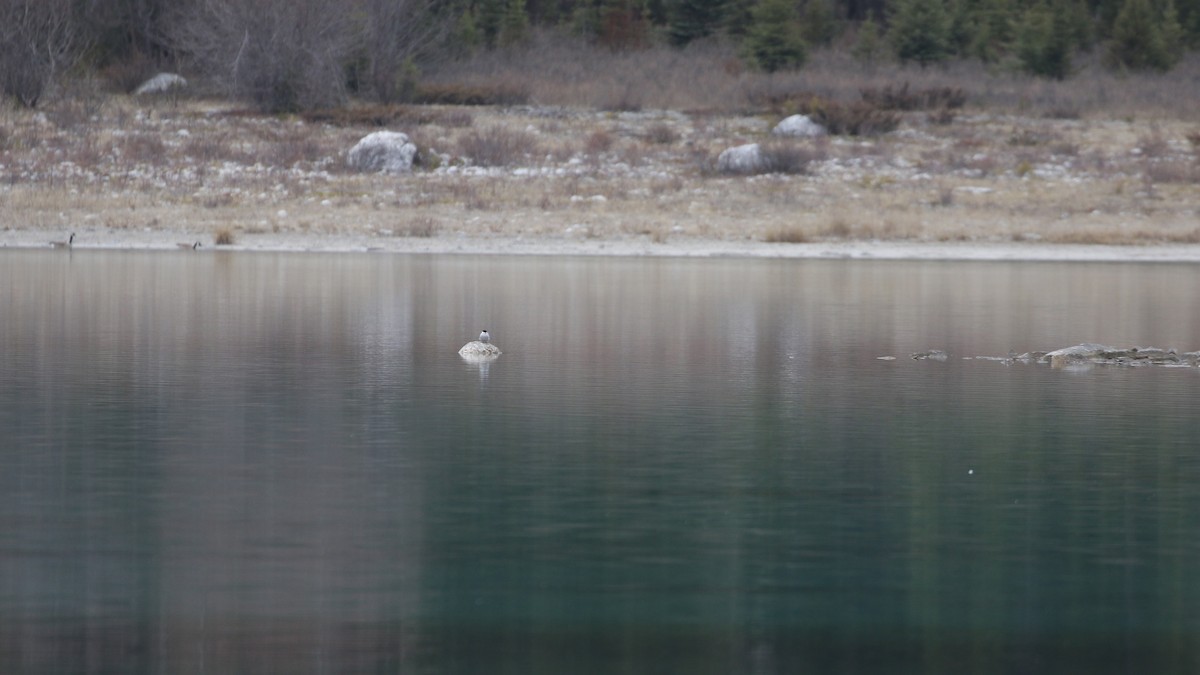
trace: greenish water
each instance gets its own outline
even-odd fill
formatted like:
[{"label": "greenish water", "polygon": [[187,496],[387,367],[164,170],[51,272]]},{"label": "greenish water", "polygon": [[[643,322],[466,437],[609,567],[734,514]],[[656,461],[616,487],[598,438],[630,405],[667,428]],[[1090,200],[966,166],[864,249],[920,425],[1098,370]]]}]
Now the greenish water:
[{"label": "greenish water", "polygon": [[[1080,372],[968,359],[1094,342],[1200,349],[1200,269],[1191,265],[817,262],[0,251],[0,673],[615,673],[1132,673],[1200,672],[1200,373],[1195,369],[1101,367]],[[485,327],[505,354],[487,365],[465,363],[455,351]],[[951,352],[945,363],[906,358],[930,347]]]}]

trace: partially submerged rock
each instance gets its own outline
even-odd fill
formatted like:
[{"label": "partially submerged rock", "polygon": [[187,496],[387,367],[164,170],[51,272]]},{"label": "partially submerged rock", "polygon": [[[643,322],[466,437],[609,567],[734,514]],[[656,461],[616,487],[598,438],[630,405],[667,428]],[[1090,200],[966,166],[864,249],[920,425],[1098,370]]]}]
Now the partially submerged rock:
[{"label": "partially submerged rock", "polygon": [[146,81],[134,90],[135,95],[145,95],[166,93],[187,87],[188,83],[184,77],[174,73],[159,73]]},{"label": "partially submerged rock", "polygon": [[1076,365],[1126,365],[1130,366],[1153,365],[1168,365],[1193,367],[1200,366],[1200,352],[1188,352],[1180,353],[1176,350],[1151,347],[1136,347],[1122,348],[1092,343],[1085,343],[1045,353],[1038,361],[1042,363],[1048,363],[1055,368]]},{"label": "partially submerged rock", "polygon": [[948,354],[941,350],[932,349],[924,351],[910,354],[910,358],[914,360],[925,360],[946,361],[948,358]]},{"label": "partially submerged rock", "polygon": [[476,340],[466,343],[459,351],[460,356],[469,359],[491,359],[499,356],[502,352],[496,345]]},{"label": "partially submerged rock", "polygon": [[827,133],[825,128],[804,115],[797,114],[788,117],[779,122],[772,131],[774,135],[798,137],[816,137],[823,136]]},{"label": "partially submerged rock", "polygon": [[717,169],[719,173],[750,174],[758,172],[766,165],[759,143],[752,143],[726,149],[717,157]]},{"label": "partially submerged rock", "polygon": [[389,131],[378,131],[363,137],[356,145],[351,148],[347,156],[347,163],[352,169],[362,172],[393,173],[407,173],[411,171],[417,152],[417,148],[405,133]]}]

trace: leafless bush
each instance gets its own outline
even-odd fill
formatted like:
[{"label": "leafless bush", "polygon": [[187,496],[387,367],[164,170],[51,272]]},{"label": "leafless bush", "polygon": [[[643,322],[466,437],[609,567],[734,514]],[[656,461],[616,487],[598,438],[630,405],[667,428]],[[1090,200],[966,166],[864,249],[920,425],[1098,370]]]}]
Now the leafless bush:
[{"label": "leafless bush", "polygon": [[956,117],[956,112],[950,108],[941,108],[931,111],[927,114],[927,119],[930,124],[944,126],[953,123]]},{"label": "leafless bush", "polygon": [[584,143],[584,152],[590,155],[598,155],[608,151],[613,147],[615,140],[611,133],[603,129],[599,129],[589,134]]},{"label": "leafless bush", "polygon": [[515,131],[499,126],[492,126],[484,129],[472,131],[458,139],[458,151],[479,166],[509,166],[518,164],[537,151],[538,145],[536,138],[530,133],[523,131]]},{"label": "leafless bush", "polygon": [[444,127],[453,128],[463,128],[472,126],[474,123],[474,118],[470,112],[463,110],[451,110],[441,111],[434,122]]},{"label": "leafless bush", "polygon": [[166,148],[159,135],[151,133],[138,133],[122,137],[119,145],[122,157],[125,161],[139,164],[160,165],[166,161]]},{"label": "leafless bush", "polygon": [[230,161],[240,163],[252,163],[252,157],[234,140],[229,137],[226,132],[210,132],[190,137],[182,146],[182,154],[203,163]]},{"label": "leafless bush", "polygon": [[412,96],[416,78],[415,62],[431,50],[446,33],[452,18],[447,10],[450,4],[436,0],[360,0],[364,6],[361,44],[363,48],[359,60],[366,63],[367,79],[376,98],[383,102],[403,100]]},{"label": "leafless bush", "polygon": [[45,93],[58,77],[76,63],[85,46],[84,32],[75,20],[70,0],[0,0],[0,85],[5,93],[14,97],[23,105],[31,108],[37,106]]},{"label": "leafless bush", "polygon": [[1171,183],[1180,184],[1193,184],[1200,181],[1200,167],[1195,162],[1189,161],[1171,160],[1167,161],[1147,161],[1144,170],[1144,179],[1147,184]]},{"label": "leafless bush", "polygon": [[90,112],[84,101],[73,99],[56,97],[53,101],[47,105],[45,111],[46,117],[58,128],[64,130],[78,130],[88,125],[90,117]]},{"label": "leafless bush", "polygon": [[233,228],[227,225],[222,225],[215,230],[213,240],[215,245],[222,246],[232,245],[235,241]]},{"label": "leafless bush", "polygon": [[764,236],[764,241],[771,243],[804,243],[810,241],[808,233],[802,228],[795,226],[782,226],[767,231]]},{"label": "leafless bush", "polygon": [[264,165],[284,168],[290,168],[301,162],[318,162],[336,152],[331,148],[325,148],[311,132],[304,130],[300,130],[290,133],[282,134],[276,139],[264,146],[261,153],[261,158]]},{"label": "leafless bush", "polygon": [[108,64],[99,71],[99,76],[106,84],[108,90],[124,93],[131,93],[147,80],[159,72],[159,64],[153,59],[140,52],[136,52],[125,58]]},{"label": "leafless bush", "polygon": [[1166,156],[1170,151],[1170,144],[1157,129],[1151,133],[1140,137],[1137,142],[1136,149],[1143,158],[1155,159]]},{"label": "leafless bush", "polygon": [[408,237],[427,238],[434,236],[439,231],[439,224],[435,219],[428,217],[422,217],[410,221],[401,231],[403,235]]},{"label": "leafless bush", "polygon": [[251,102],[261,110],[275,112],[331,107],[344,100],[343,64],[352,50],[354,38],[351,14],[342,4],[325,0],[207,0],[189,5],[175,23],[176,43],[211,74],[221,79],[232,95]]},{"label": "leafless bush", "polygon": [[827,154],[823,146],[801,144],[784,141],[763,143],[760,148],[764,173],[801,174],[808,173],[811,162],[824,160]]},{"label": "leafless bush", "polygon": [[528,89],[518,83],[501,81],[484,84],[423,84],[417,90],[414,97],[414,102],[423,104],[479,106],[490,105],[519,105],[528,103],[531,97]]},{"label": "leafless bush", "polygon": [[966,101],[966,94],[961,88],[944,86],[910,90],[910,83],[906,82],[899,86],[887,85],[879,87],[864,87],[861,91],[862,100],[872,106],[886,110],[912,111],[917,110],[951,110],[963,107]]},{"label": "leafless bush", "polygon": [[680,135],[676,129],[670,125],[666,123],[659,122],[651,125],[646,131],[646,139],[653,143],[661,145],[670,145],[679,141]]},{"label": "leafless bush", "polygon": [[814,98],[801,107],[800,112],[809,116],[815,121],[825,127],[828,132],[835,135],[866,136],[877,135],[894,131],[900,124],[900,115],[894,111],[881,108],[865,101],[856,103],[844,104],[829,100]]}]

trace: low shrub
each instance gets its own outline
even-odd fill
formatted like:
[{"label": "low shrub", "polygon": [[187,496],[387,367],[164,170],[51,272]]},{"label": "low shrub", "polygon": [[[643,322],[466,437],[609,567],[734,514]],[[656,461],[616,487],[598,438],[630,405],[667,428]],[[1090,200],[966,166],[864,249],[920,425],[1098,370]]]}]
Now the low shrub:
[{"label": "low shrub", "polygon": [[219,227],[215,230],[213,240],[215,245],[220,246],[225,246],[234,244],[234,233],[232,228],[228,225]]},{"label": "low shrub", "polygon": [[506,82],[486,85],[450,84],[429,84],[418,86],[413,103],[426,104],[476,106],[495,105],[524,105],[530,101],[531,95],[527,88]]},{"label": "low shrub", "polygon": [[865,101],[847,104],[818,98],[813,98],[800,108],[800,112],[807,115],[826,129],[831,135],[868,136],[884,134],[895,130],[899,125],[901,119],[899,113],[892,110],[882,108]]},{"label": "low shrub", "polygon": [[802,228],[795,226],[786,226],[771,229],[767,231],[764,236],[764,241],[770,243],[805,243],[810,241],[810,237]]},{"label": "low shrub", "polygon": [[584,151],[590,155],[597,155],[611,150],[615,142],[614,136],[606,131],[602,129],[594,131],[585,139],[584,146]]},{"label": "low shrub", "polygon": [[439,228],[438,222],[434,218],[425,217],[421,218],[417,218],[409,222],[401,231],[404,236],[420,238],[428,238],[432,237],[438,232]]},{"label": "low shrub", "polygon": [[886,85],[879,87],[867,87],[860,90],[863,102],[884,110],[912,111],[921,110],[958,109],[964,106],[966,101],[966,93],[959,87],[934,87],[912,91],[907,81],[900,86]]},{"label": "low shrub", "polygon": [[679,134],[671,125],[662,122],[651,125],[646,131],[646,139],[653,143],[663,145],[668,145],[676,143],[680,138]]},{"label": "low shrub", "polygon": [[477,165],[490,167],[511,166],[521,163],[538,150],[538,143],[534,135],[526,131],[512,130],[497,125],[479,130],[475,130],[459,138],[457,144],[459,152]]},{"label": "low shrub", "polygon": [[128,94],[132,93],[142,84],[159,72],[159,66],[154,60],[143,53],[136,50],[127,57],[113,61],[100,69],[99,75],[110,91]]},{"label": "low shrub", "polygon": [[784,142],[762,143],[760,150],[763,161],[764,173],[799,174],[808,174],[811,162],[825,160],[826,153],[823,147]]},{"label": "low shrub", "polygon": [[135,133],[122,138],[120,144],[123,158],[127,161],[141,164],[160,165],[166,162],[166,146],[159,135],[147,133]]}]

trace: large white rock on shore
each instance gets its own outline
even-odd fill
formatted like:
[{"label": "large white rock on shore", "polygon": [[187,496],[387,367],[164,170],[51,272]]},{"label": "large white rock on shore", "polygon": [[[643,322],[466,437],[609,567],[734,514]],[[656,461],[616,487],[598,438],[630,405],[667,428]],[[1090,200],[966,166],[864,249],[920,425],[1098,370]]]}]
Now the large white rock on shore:
[{"label": "large white rock on shore", "polygon": [[805,115],[795,114],[780,121],[772,131],[774,135],[798,137],[817,137],[826,135],[826,129],[821,125],[813,121]]},{"label": "large white rock on shore", "polygon": [[759,171],[764,164],[764,160],[760,146],[756,143],[742,145],[729,148],[720,153],[717,159],[717,170],[721,173],[750,174]]},{"label": "large white rock on shore", "polygon": [[144,95],[166,93],[178,89],[186,88],[188,84],[187,80],[183,77],[174,73],[159,73],[141,84],[134,92],[135,95]]},{"label": "large white rock on shore", "polygon": [[363,137],[348,153],[347,162],[350,167],[361,172],[398,173],[406,173],[411,171],[417,148],[405,133],[389,131],[378,131]]}]

